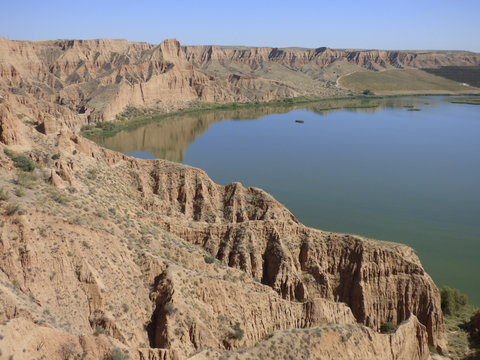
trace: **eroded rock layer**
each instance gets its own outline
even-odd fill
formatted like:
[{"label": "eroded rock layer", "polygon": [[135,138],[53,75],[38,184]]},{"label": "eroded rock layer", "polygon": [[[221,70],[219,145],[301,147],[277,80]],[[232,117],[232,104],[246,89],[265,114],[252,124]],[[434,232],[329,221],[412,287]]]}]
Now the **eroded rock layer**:
[{"label": "eroded rock layer", "polygon": [[480,54],[458,51],[422,51],[336,50],[327,48],[309,49],[287,48],[289,49],[206,46],[182,46],[174,39],[168,39],[158,45],[107,39],[89,40],[25,41],[11,41],[0,37],[0,101],[10,96],[38,111],[36,116],[30,117],[48,132],[53,131],[52,126],[53,119],[60,120],[72,128],[91,122],[112,120],[128,107],[140,107],[168,111],[187,107],[197,102],[241,102],[264,101],[301,96],[344,96],[351,92],[338,87],[337,81],[341,76],[359,71],[376,71],[388,69],[420,68],[450,65],[480,65]]},{"label": "eroded rock layer", "polygon": [[[404,347],[408,358],[428,359],[428,343],[443,352],[446,348],[438,291],[410,248],[401,245],[370,240],[355,236],[324,232],[305,227],[283,206],[261,189],[244,187],[238,183],[222,186],[213,183],[202,170],[161,160],[137,160],[102,148],[67,130],[48,135],[39,132],[33,124],[23,124],[20,131],[26,142],[21,145],[9,145],[8,149],[24,153],[40,167],[28,175],[16,169],[8,155],[0,154],[2,201],[0,236],[1,347],[4,354],[26,359],[35,356],[61,359],[66,351],[90,359],[100,359],[114,351],[129,352],[132,359],[179,359],[204,356],[207,348],[211,358],[268,352],[276,338],[289,344],[300,336],[310,343],[307,359],[322,356],[330,358],[335,351],[357,352],[353,347],[359,347],[358,358],[398,358],[399,349]],[[380,325],[388,321],[401,325],[393,335],[377,333]],[[20,353],[14,344],[19,335],[26,353]]]},{"label": "eroded rock layer", "polygon": [[[201,170],[162,160],[137,160],[103,148],[77,135],[81,124],[110,119],[131,105],[171,111],[198,101],[259,101],[306,94],[332,95],[345,93],[330,83],[341,74],[331,68],[341,62],[344,70],[416,66],[478,62],[478,54],[454,52],[421,53],[252,48],[182,47],[173,39],[156,46],[119,40],[25,42],[0,40],[0,357],[19,359],[103,359],[128,353],[131,359],[166,360],[232,358],[268,359],[295,355],[303,359],[429,359],[429,345],[442,352],[447,351],[438,291],[411,248],[407,246],[305,228],[284,206],[263,190],[234,183],[224,186],[217,185]],[[381,334],[378,328],[387,321],[399,326],[393,334]]]}]

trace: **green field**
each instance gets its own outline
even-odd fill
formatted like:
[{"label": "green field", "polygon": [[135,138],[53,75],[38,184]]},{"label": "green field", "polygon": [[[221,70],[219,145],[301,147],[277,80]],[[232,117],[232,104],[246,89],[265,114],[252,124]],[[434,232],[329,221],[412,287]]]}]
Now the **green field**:
[{"label": "green field", "polygon": [[367,89],[379,94],[400,92],[406,94],[410,93],[427,92],[438,93],[436,92],[455,93],[474,91],[478,89],[463,85],[457,82],[416,69],[408,69],[406,70],[389,70],[378,72],[367,71],[365,72],[356,72],[345,76],[339,79],[339,85],[354,91],[363,91]]}]

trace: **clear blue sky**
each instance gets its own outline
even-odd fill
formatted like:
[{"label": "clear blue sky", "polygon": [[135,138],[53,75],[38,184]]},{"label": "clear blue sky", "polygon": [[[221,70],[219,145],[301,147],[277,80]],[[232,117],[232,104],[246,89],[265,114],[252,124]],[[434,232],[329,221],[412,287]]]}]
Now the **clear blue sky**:
[{"label": "clear blue sky", "polygon": [[66,0],[3,0],[0,9],[0,35],[9,39],[30,40],[57,39],[125,38],[134,41],[144,41],[156,44],[169,37],[175,37],[184,45],[208,44],[287,47],[285,46],[349,48],[415,49],[460,49],[480,52],[480,0],[418,0],[414,1],[366,0],[328,1],[316,0],[239,0],[235,1],[205,0],[161,0],[127,1],[95,0],[72,1]]}]

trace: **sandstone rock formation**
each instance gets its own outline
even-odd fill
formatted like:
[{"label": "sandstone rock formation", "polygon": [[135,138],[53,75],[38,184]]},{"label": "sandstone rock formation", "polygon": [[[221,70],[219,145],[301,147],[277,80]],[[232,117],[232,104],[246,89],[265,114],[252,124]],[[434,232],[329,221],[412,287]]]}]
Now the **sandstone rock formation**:
[{"label": "sandstone rock formation", "polygon": [[[217,185],[201,170],[163,160],[139,160],[105,149],[77,135],[78,127],[88,122],[111,119],[129,105],[171,110],[199,101],[256,101],[314,93],[332,95],[343,92],[327,85],[328,79],[312,76],[320,66],[333,78],[332,67],[339,61],[361,69],[397,66],[419,66],[427,62],[478,63],[478,54],[450,53],[432,54],[259,48],[181,47],[176,40],[167,40],[158,46],[114,40],[24,42],[0,40],[0,358],[29,359],[102,359],[116,353],[128,353],[131,359],[168,360],[238,358],[267,358],[429,359],[429,345],[444,353],[446,345],[438,291],[411,248],[402,245],[371,240],[356,236],[331,233],[305,227],[282,205],[259,188],[246,188],[237,182],[226,186]],[[4,149],[24,154],[38,166],[31,173],[18,170]],[[279,78],[264,69],[266,63],[294,71],[306,81],[300,87],[292,77]],[[379,327],[388,320],[399,326],[393,334],[380,334]],[[226,76],[221,67],[227,65],[233,69]]]},{"label": "sandstone rock formation", "polygon": [[107,39],[91,40],[23,41],[12,41],[0,38],[0,100],[9,94],[30,109],[36,109],[37,115],[32,118],[48,132],[55,131],[52,125],[59,120],[64,124],[77,129],[84,123],[111,120],[129,106],[149,108],[166,111],[187,107],[196,102],[239,102],[262,101],[306,95],[315,96],[345,96],[350,92],[337,87],[336,81],[343,75],[357,71],[433,67],[444,65],[475,65],[480,63],[480,55],[476,53],[445,51],[423,51],[336,50],[327,48],[309,49],[291,49],[204,46],[182,46],[175,39],[169,39],[156,46],[150,44]]},{"label": "sandstone rock formation", "polygon": [[[7,157],[1,153],[1,188],[16,199],[2,202],[2,213],[7,214],[9,204],[14,200],[22,206],[12,215],[2,215],[0,274],[1,309],[0,346],[4,354],[26,359],[42,356],[53,359],[63,359],[66,352],[91,359],[101,359],[116,348],[129,353],[132,359],[220,358],[238,355],[265,358],[277,340],[289,344],[300,338],[310,344],[303,358],[332,357],[334,353],[355,354],[356,358],[428,359],[428,343],[440,350],[446,350],[438,291],[410,248],[400,245],[373,241],[354,236],[329,233],[303,227],[291,213],[269,195],[257,188],[246,188],[236,183],[224,187],[213,183],[203,171],[163,160],[141,161],[103,149],[67,130],[51,135],[43,135],[32,125],[24,125],[25,144],[9,148],[23,151],[45,170],[36,170],[38,180],[33,184],[24,184]],[[379,326],[388,320],[401,325],[391,336],[377,333]],[[54,187],[40,180],[42,173],[57,175]],[[20,198],[14,194],[20,187],[24,193]],[[50,154],[59,154],[59,159],[52,159]]]}]

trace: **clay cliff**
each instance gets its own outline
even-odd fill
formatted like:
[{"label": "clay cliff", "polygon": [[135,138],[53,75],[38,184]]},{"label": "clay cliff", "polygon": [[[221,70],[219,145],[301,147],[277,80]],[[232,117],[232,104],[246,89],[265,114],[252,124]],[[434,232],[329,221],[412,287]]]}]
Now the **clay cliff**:
[{"label": "clay cliff", "polygon": [[[173,39],[158,46],[115,40],[22,42],[0,40],[0,358],[29,359],[113,359],[128,353],[130,359],[168,360],[195,359],[430,359],[430,348],[445,353],[447,348],[438,290],[411,247],[304,227],[284,206],[260,189],[235,183],[224,186],[216,185],[204,171],[165,160],[138,160],[101,147],[77,135],[81,124],[112,118],[128,105],[161,109],[170,111],[197,101],[252,101],[311,93],[282,81],[252,75],[246,79],[234,71],[226,77],[214,76],[213,60],[243,66],[245,72],[264,67],[267,60],[280,66],[328,66],[341,60],[355,66],[380,66],[389,58],[388,66],[415,66],[415,61],[425,61],[425,54],[412,53],[410,57],[349,51],[285,49],[247,49],[200,47],[182,47]],[[477,55],[466,53],[441,53],[442,61],[474,62]],[[378,331],[386,321],[399,327],[386,335]],[[186,118],[178,126],[202,127]],[[327,95],[342,92],[338,89],[321,87]],[[216,119],[205,116],[206,124]]]},{"label": "clay cliff", "polygon": [[[227,186],[215,185],[202,170],[162,160],[138,160],[101,148],[66,129],[46,136],[33,125],[16,119],[11,125],[20,129],[23,143],[14,145],[1,144],[0,162],[2,198],[0,278],[1,303],[0,347],[5,356],[15,355],[15,359],[47,358],[61,359],[84,355],[87,359],[101,359],[115,351],[129,352],[131,359],[206,359],[232,357],[271,358],[277,353],[304,359],[324,358],[429,359],[429,345],[443,352],[446,348],[438,291],[411,248],[401,245],[370,240],[355,236],[330,233],[305,227],[284,207],[264,191],[234,183]],[[37,170],[24,172],[17,169],[5,149],[22,153],[36,163]],[[393,334],[379,334],[380,325],[388,321],[400,325]],[[311,344],[295,350],[301,344]]]},{"label": "clay cliff", "polygon": [[476,53],[456,51],[427,51],[336,50],[327,48],[309,49],[290,49],[206,46],[182,46],[174,39],[168,39],[158,45],[107,39],[89,40],[25,41],[12,41],[0,37],[0,98],[11,97],[42,114],[34,119],[44,124],[48,131],[53,118],[63,122],[72,128],[91,122],[112,120],[129,106],[166,111],[189,107],[198,102],[262,102],[276,99],[303,96],[331,97],[348,95],[352,92],[338,86],[337,81],[341,76],[360,71],[434,67],[450,65],[480,65],[480,55]]}]

